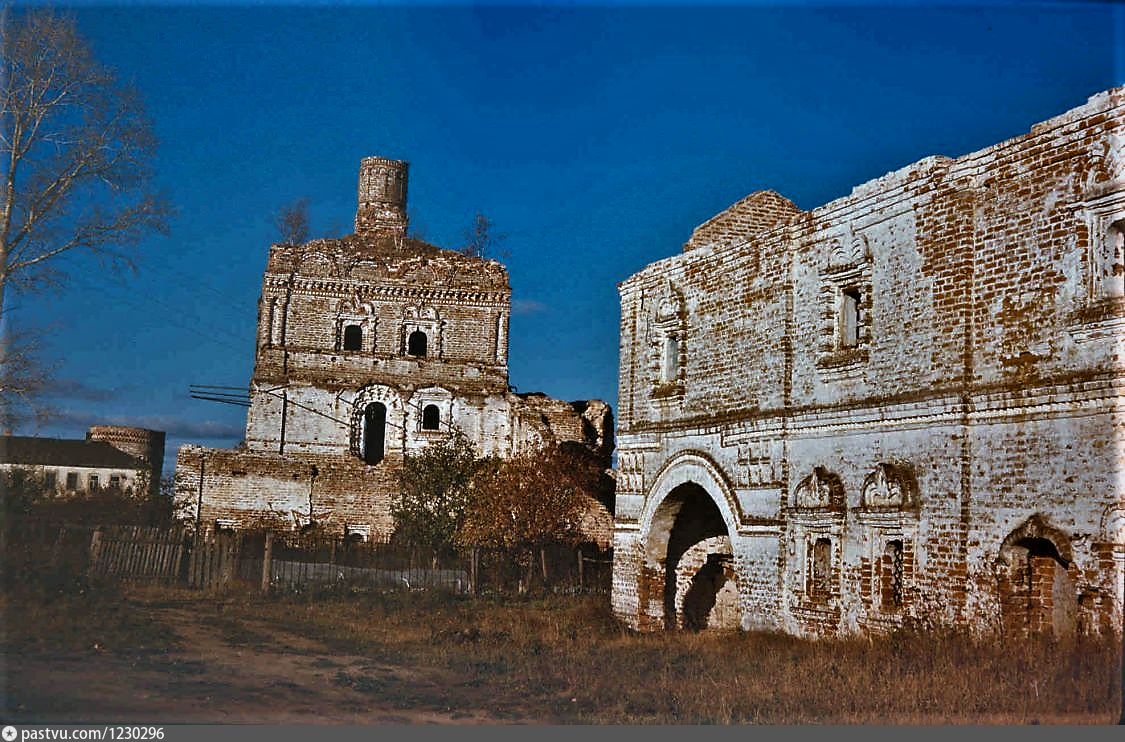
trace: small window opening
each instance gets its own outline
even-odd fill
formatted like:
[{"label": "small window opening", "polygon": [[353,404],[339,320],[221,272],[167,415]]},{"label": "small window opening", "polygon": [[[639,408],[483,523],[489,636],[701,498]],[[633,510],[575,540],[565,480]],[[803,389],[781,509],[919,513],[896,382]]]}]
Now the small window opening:
[{"label": "small window opening", "polygon": [[881,583],[881,601],[884,609],[894,609],[901,608],[903,604],[903,542],[899,540],[892,540],[886,544],[882,560]]},{"label": "small window opening", "polygon": [[1109,298],[1125,296],[1125,219],[1112,223],[1106,236],[1105,257],[1102,272],[1102,295]]},{"label": "small window opening", "polygon": [[46,471],[45,474],[45,483],[46,487],[52,490],[56,488],[57,484],[57,473],[54,471]]},{"label": "small window opening", "polygon": [[427,355],[427,338],[426,333],[420,330],[416,330],[409,335],[408,340],[408,349],[407,351],[409,355],[423,357]]},{"label": "small window opening", "polygon": [[423,410],[422,421],[422,429],[427,430],[438,430],[440,426],[440,412],[437,405],[431,404],[425,406]]},{"label": "small window opening", "polygon": [[68,472],[66,478],[66,489],[69,491],[73,491],[77,490],[78,484],[78,474],[75,472]]},{"label": "small window opening", "polygon": [[113,489],[121,489],[121,475],[114,474],[109,476],[109,487]]},{"label": "small window opening", "polygon": [[679,338],[676,334],[672,333],[665,337],[664,341],[661,374],[661,381],[665,383],[675,382],[678,378],[679,372],[679,365],[680,345]]},{"label": "small window opening", "polygon": [[829,593],[831,574],[831,541],[827,538],[819,538],[814,543],[811,556],[809,593],[818,596],[823,596]]},{"label": "small window opening", "polygon": [[858,327],[860,295],[858,289],[848,289],[841,292],[839,312],[839,329],[840,347],[845,348],[855,347],[858,343]]},{"label": "small window opening", "polygon": [[99,475],[95,474],[90,474],[88,477],[88,489],[91,491],[96,491],[100,488],[100,484]]},{"label": "small window opening", "polygon": [[343,338],[343,350],[348,351],[357,351],[362,349],[363,335],[362,328],[358,325],[348,325],[344,327]]},{"label": "small window opening", "polygon": [[368,405],[365,409],[363,424],[362,448],[363,460],[370,465],[375,465],[383,460],[385,453],[386,419],[387,408],[384,404],[375,402]]}]

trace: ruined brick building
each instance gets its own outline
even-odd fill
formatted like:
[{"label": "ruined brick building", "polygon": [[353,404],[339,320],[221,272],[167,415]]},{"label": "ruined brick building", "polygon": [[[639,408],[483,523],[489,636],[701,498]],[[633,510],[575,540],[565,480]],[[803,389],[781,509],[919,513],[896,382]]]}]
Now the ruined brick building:
[{"label": "ruined brick building", "polygon": [[695,229],[681,253],[654,263],[620,283],[621,316],[613,602],[618,617],[636,628],[708,627],[777,630],[811,637],[887,631],[911,619],[996,632],[1110,633],[1120,631],[1125,567],[1125,270],[1125,87],[1094,95],[1085,105],[1032,127],[1030,133],[955,159],[932,156],[853,189],[851,194],[806,212],[773,191],[753,193]]},{"label": "ruined brick building", "polygon": [[[608,404],[600,401],[564,402],[538,394],[515,394],[508,384],[508,337],[511,291],[503,264],[439,248],[406,235],[407,163],[373,156],[361,161],[355,234],[298,245],[274,244],[270,249],[260,298],[254,372],[250,384],[245,446],[227,450],[188,445],[178,449],[175,486],[181,511],[204,527],[264,524],[304,527],[312,523],[359,538],[384,540],[393,530],[390,508],[404,456],[445,437],[454,425],[466,433],[482,454],[504,457],[553,441],[579,441],[598,451],[608,468],[613,444],[613,420]],[[608,510],[601,507],[602,539],[608,544],[611,523]]]}]

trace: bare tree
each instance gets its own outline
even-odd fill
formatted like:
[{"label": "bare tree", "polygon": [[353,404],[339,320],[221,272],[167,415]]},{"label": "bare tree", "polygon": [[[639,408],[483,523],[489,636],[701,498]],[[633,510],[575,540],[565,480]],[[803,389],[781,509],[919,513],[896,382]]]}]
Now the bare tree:
[{"label": "bare tree", "polygon": [[[157,143],[136,91],[96,60],[87,41],[78,32],[74,21],[43,8],[14,11],[0,9],[0,192],[0,317],[4,317],[8,289],[27,289],[51,285],[62,277],[57,258],[72,253],[93,255],[112,268],[135,268],[131,249],[150,231],[166,232],[171,206],[153,190],[151,164]],[[19,354],[12,345],[14,334],[0,334],[0,406],[14,394],[8,363]]]},{"label": "bare tree", "polygon": [[309,199],[302,197],[281,208],[274,218],[274,224],[279,236],[279,244],[288,245],[299,245],[305,243],[308,239],[310,228],[309,211],[308,213]]},{"label": "bare tree", "polygon": [[470,257],[485,259],[506,257],[506,253],[499,248],[506,236],[496,232],[494,222],[487,216],[479,212],[475,215],[472,225],[465,230],[464,237],[465,242],[458,252]]}]

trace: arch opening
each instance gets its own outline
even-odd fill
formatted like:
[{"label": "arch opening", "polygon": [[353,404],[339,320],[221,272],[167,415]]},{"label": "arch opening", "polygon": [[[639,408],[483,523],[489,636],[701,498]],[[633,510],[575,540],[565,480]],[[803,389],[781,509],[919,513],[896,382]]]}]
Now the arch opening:
[{"label": "arch opening", "polygon": [[737,628],[740,624],[733,559],[727,525],[719,508],[706,489],[691,481],[676,486],[664,499],[654,514],[648,545],[649,560],[658,566],[650,573],[650,599],[658,592],[664,629],[700,630],[714,628]]},{"label": "arch opening", "polygon": [[415,330],[408,336],[407,353],[412,356],[425,357],[427,354],[427,347],[428,341],[426,333],[420,330]]},{"label": "arch opening", "polygon": [[438,406],[434,404],[429,404],[424,407],[422,417],[422,423],[421,425],[423,430],[434,431],[439,430],[440,426],[440,412]]},{"label": "arch opening", "polygon": [[380,463],[385,455],[387,407],[381,402],[374,402],[366,406],[364,413],[364,423],[362,453],[363,461],[369,465],[374,465]]},{"label": "arch opening", "polygon": [[1071,567],[1069,538],[1034,517],[1012,533],[1003,544],[997,564],[997,585],[1004,633],[1017,636],[1039,634],[1060,638],[1075,635],[1079,608],[1075,576]]}]

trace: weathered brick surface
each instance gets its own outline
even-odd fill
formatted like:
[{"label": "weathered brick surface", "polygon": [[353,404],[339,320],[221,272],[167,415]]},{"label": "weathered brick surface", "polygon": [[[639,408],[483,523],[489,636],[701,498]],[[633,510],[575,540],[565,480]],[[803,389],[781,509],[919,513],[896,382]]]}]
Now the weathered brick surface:
[{"label": "weathered brick surface", "polygon": [[[887,630],[911,621],[968,625],[979,631],[1120,632],[1125,549],[1125,419],[1122,415],[1125,356],[1125,139],[1125,90],[1114,88],[1012,140],[958,158],[930,157],[855,188],[848,196],[803,213],[776,193],[754,193],[696,229],[683,252],[653,264],[620,284],[621,319],[614,610],[640,629],[680,625],[681,594],[700,558],[681,535],[730,539],[743,625],[815,636]],[[711,507],[692,493],[704,491],[726,525],[701,531],[690,525]]]},{"label": "weathered brick surface", "polygon": [[[227,451],[185,446],[178,452],[176,475],[180,512],[207,528],[218,522],[238,526],[265,521],[303,527],[313,522],[338,532],[348,530],[383,539],[394,529],[389,507],[403,458],[444,437],[453,425],[464,431],[483,454],[505,457],[554,441],[583,441],[603,456],[607,467],[614,443],[610,406],[600,401],[563,402],[538,394],[514,394],[508,384],[508,325],[511,293],[506,269],[499,262],[468,257],[406,236],[406,162],[368,157],[361,164],[355,235],[270,248],[260,299],[254,375],[250,381],[245,448]],[[587,518],[593,541],[608,542],[608,511],[598,504]]]}]

